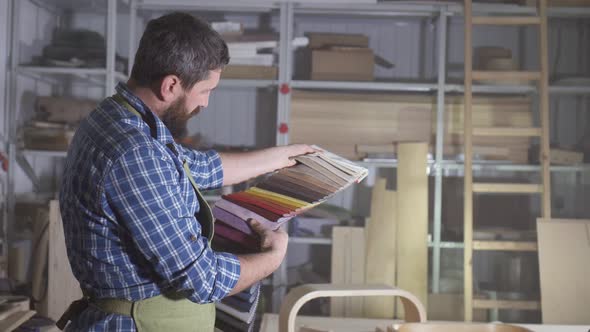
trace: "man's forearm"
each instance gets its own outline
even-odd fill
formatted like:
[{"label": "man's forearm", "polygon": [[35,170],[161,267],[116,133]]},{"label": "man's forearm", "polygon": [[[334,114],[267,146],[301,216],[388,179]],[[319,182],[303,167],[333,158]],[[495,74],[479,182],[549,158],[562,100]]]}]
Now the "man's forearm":
[{"label": "man's forearm", "polygon": [[281,259],[277,257],[275,253],[269,251],[255,254],[237,255],[240,262],[240,277],[234,289],[230,292],[229,296],[234,295],[249,287],[256,282],[265,278],[275,271],[280,265]]},{"label": "man's forearm", "polygon": [[239,153],[220,153],[223,167],[224,177],[223,186],[230,185],[242,182],[255,177],[275,170],[283,166],[280,159],[273,158],[273,148],[255,151]]}]

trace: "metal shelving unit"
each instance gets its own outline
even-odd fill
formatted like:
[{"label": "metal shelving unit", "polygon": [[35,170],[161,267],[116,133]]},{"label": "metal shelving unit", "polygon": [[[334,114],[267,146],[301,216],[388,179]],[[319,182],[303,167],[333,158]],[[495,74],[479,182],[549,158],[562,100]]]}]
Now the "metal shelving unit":
[{"label": "metal shelving unit", "polygon": [[74,2],[62,0],[55,0],[51,2],[28,0],[34,5],[57,17],[71,10],[104,14],[106,19],[106,64],[104,68],[52,67],[25,65],[20,63],[20,30],[15,18],[19,17],[23,1],[17,0],[8,1],[9,7],[8,16],[12,19],[10,35],[11,41],[9,66],[8,71],[6,105],[7,114],[6,127],[7,141],[5,145],[8,152],[9,162],[9,169],[6,183],[3,189],[6,200],[5,217],[2,224],[4,240],[9,239],[10,228],[8,224],[8,220],[14,220],[14,206],[16,202],[15,187],[15,170],[18,164],[31,181],[36,192],[40,192],[39,181],[36,171],[29,163],[26,157],[62,158],[66,155],[66,151],[49,151],[20,149],[17,134],[17,116],[21,111],[20,102],[17,98],[17,81],[19,76],[29,77],[54,86],[64,83],[58,77],[73,79],[81,79],[90,84],[103,87],[107,96],[113,93],[116,82],[126,79],[126,75],[115,70],[115,38],[117,7],[126,8],[129,0],[91,0]]},{"label": "metal shelving unit", "polygon": [[[441,249],[452,248],[463,248],[462,244],[441,242],[442,181],[443,171],[454,170],[458,172],[464,172],[463,162],[445,161],[442,155],[444,124],[445,93],[464,93],[464,84],[450,84],[445,81],[447,68],[446,57],[448,18],[463,16],[463,6],[455,4],[431,4],[397,3],[393,4],[358,5],[335,5],[296,4],[286,7],[286,12],[281,12],[281,21],[287,24],[281,31],[290,39],[293,34],[292,23],[294,14],[319,15],[341,15],[355,17],[430,17],[438,19],[437,32],[439,47],[437,51],[438,73],[436,83],[426,82],[421,83],[411,82],[346,82],[293,80],[291,73],[293,65],[291,58],[283,58],[293,53],[287,43],[281,51],[280,85],[287,87],[284,94],[279,95],[278,128],[288,126],[290,103],[290,88],[336,90],[422,92],[437,92],[437,127],[435,159],[429,164],[435,178],[435,184],[433,228],[433,241],[428,245],[433,248],[432,264],[432,291],[438,294],[440,287],[440,259]],[[473,13],[525,15],[534,15],[536,8],[508,5],[473,4]],[[535,94],[537,90],[536,86],[522,85],[474,85],[472,91],[476,93],[501,94]],[[539,165],[516,165],[503,163],[487,164],[476,163],[472,166],[474,171],[532,172],[541,170]],[[568,18],[590,17],[590,8],[551,8],[547,13],[549,17]],[[554,85],[549,88],[550,94],[590,94],[590,86],[564,86]],[[551,172],[585,172],[590,170],[590,165],[575,165],[571,166],[551,166]],[[376,167],[396,167],[396,160],[367,160],[358,164]],[[288,133],[278,131],[277,136],[277,144],[287,144],[289,140]],[[284,281],[276,283],[283,286],[286,276],[286,267],[284,263],[277,275]],[[306,242],[298,239],[297,243]]]}]

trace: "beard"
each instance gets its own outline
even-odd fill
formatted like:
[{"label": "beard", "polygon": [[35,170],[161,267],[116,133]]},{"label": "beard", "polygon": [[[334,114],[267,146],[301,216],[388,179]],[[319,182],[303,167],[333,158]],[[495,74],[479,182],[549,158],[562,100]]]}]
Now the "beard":
[{"label": "beard", "polygon": [[169,108],[164,112],[161,118],[162,121],[166,126],[170,132],[174,139],[181,139],[185,137],[188,133],[187,124],[188,124],[188,120],[199,113],[201,109],[198,107],[191,112],[188,111],[186,107],[186,95],[184,95],[171,104]]}]

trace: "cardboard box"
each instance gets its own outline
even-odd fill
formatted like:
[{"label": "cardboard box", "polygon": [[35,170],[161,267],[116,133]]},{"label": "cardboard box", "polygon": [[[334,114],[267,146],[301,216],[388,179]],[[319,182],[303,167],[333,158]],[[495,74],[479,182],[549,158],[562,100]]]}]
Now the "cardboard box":
[{"label": "cardboard box", "polygon": [[315,49],[324,48],[328,48],[334,46],[354,47],[361,48],[369,48],[369,41],[368,36],[360,34],[351,34],[329,33],[309,33],[305,35],[309,38],[308,48]]},{"label": "cardboard box", "polygon": [[333,80],[356,81],[370,81],[374,79],[374,59],[373,50],[366,48],[336,48],[327,50],[312,50],[311,58],[311,80]]},{"label": "cardboard box", "polygon": [[272,80],[277,79],[277,75],[278,71],[276,66],[266,66],[244,65],[227,65],[222,71],[221,77],[224,79],[267,79]]}]

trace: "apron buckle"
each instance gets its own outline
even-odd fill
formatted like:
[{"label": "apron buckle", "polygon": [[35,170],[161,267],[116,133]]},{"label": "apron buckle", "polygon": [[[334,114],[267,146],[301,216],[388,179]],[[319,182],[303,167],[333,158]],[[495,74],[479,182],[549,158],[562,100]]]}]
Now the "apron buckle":
[{"label": "apron buckle", "polygon": [[68,322],[69,322],[73,319],[78,316],[88,307],[89,303],[87,298],[83,298],[72,302],[68,308],[57,322],[56,325],[60,330],[64,330]]}]

